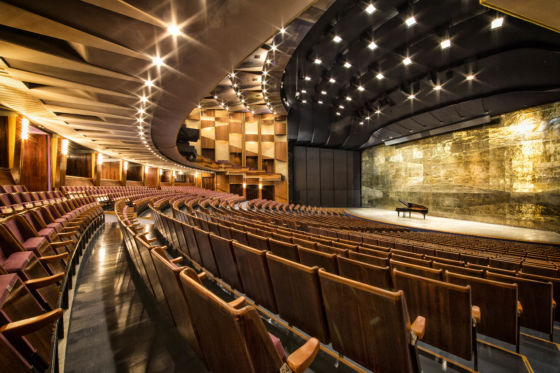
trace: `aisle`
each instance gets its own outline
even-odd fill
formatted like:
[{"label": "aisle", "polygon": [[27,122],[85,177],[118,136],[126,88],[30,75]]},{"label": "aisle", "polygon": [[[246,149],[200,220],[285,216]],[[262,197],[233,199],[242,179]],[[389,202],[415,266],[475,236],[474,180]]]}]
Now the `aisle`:
[{"label": "aisle", "polygon": [[89,252],[84,256],[77,282],[77,289],[70,318],[68,344],[66,349],[65,364],[65,372],[167,372],[175,371],[206,372],[205,368],[172,325],[168,316],[162,313],[135,274],[131,273],[128,259],[122,245],[122,237],[114,216],[107,215],[104,231],[99,234]]}]

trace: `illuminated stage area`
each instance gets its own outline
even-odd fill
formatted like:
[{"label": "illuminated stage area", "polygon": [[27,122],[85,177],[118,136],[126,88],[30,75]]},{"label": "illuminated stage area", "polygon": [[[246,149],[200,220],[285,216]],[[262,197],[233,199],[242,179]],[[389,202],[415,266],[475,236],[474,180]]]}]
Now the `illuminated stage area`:
[{"label": "illuminated stage area", "polygon": [[560,244],[560,234],[555,232],[502,225],[463,220],[453,219],[427,215],[424,220],[422,215],[413,213],[409,218],[407,212],[404,218],[402,214],[398,217],[396,211],[374,208],[350,208],[346,210],[348,214],[358,217],[385,223],[426,230],[440,231],[450,233],[511,240],[536,242],[556,244]]}]

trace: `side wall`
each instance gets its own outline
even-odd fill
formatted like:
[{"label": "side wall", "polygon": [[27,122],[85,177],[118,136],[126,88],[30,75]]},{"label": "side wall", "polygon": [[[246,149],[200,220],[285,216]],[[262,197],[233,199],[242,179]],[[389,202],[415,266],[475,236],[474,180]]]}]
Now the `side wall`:
[{"label": "side wall", "polygon": [[293,165],[293,171],[291,183],[291,202],[316,206],[331,207],[358,207],[360,203],[360,154],[356,151],[350,151],[299,146],[294,146],[290,156],[290,161]]},{"label": "side wall", "polygon": [[441,135],[393,146],[377,146],[362,151],[362,206],[375,207],[393,209],[400,205],[398,199],[426,205],[432,215],[549,230],[560,230],[560,102],[498,116],[491,124],[472,129]]}]

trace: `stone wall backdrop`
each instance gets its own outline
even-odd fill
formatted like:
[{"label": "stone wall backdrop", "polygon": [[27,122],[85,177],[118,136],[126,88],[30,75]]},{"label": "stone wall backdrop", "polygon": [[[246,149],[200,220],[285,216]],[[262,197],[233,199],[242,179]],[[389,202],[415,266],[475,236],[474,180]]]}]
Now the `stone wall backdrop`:
[{"label": "stone wall backdrop", "polygon": [[392,209],[401,205],[398,199],[426,205],[431,215],[556,231],[560,231],[560,102],[522,110],[497,117],[488,125],[391,146],[377,146],[362,151],[362,206]]}]

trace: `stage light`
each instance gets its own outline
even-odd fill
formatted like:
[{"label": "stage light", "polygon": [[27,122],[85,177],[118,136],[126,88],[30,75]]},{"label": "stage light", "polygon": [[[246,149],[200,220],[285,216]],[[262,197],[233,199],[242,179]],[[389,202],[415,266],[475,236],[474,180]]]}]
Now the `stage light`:
[{"label": "stage light", "polygon": [[321,100],[316,101],[319,103],[317,104],[323,104],[323,101]]},{"label": "stage light", "polygon": [[314,63],[314,64],[319,65],[322,63],[322,60],[318,58],[315,58]]},{"label": "stage light", "polygon": [[412,59],[411,61],[410,57],[405,57],[403,60],[403,64],[406,65],[408,65],[412,63]]},{"label": "stage light", "polygon": [[336,112],[336,115],[339,116],[342,114],[340,112]]},{"label": "stage light", "polygon": [[372,41],[368,44],[368,48],[371,50],[373,50],[377,48],[377,44],[373,41]]},{"label": "stage light", "polygon": [[322,90],[321,93],[322,95],[326,95],[328,93],[326,91]]},{"label": "stage light", "polygon": [[407,98],[410,100],[416,99],[414,98],[416,97],[414,93],[410,93],[412,94],[409,94]]},{"label": "stage light", "polygon": [[342,38],[340,36],[336,35],[333,37],[333,41],[336,43],[340,43],[342,40]]},{"label": "stage light", "polygon": [[440,44],[441,48],[441,49],[445,49],[450,47],[451,46],[451,42],[450,39],[444,39],[446,40],[442,40]]},{"label": "stage light", "polygon": [[374,13],[376,9],[374,5],[370,3],[365,9],[365,10],[368,14],[372,14]]},{"label": "stage light", "polygon": [[305,78],[305,81],[310,81],[311,79],[311,77],[309,76],[305,76],[304,80]]},{"label": "stage light", "polygon": [[352,97],[350,96],[346,96],[345,100],[346,98],[346,101],[350,101],[348,102],[352,101]]}]

